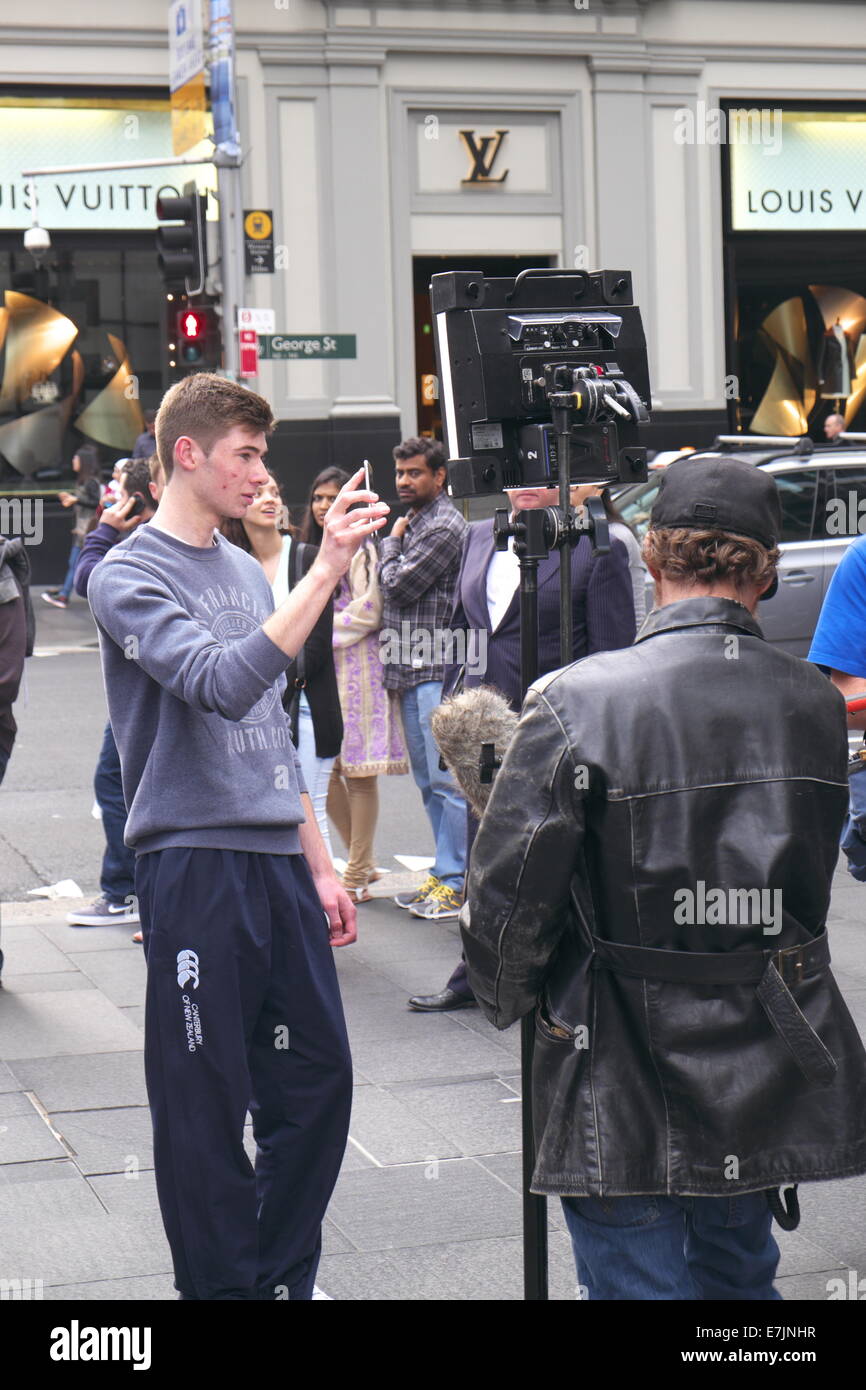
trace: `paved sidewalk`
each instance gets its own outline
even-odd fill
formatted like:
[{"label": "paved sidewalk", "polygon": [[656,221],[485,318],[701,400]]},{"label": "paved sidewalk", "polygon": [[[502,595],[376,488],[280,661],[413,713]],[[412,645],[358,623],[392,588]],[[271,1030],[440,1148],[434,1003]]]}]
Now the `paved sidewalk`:
[{"label": "paved sidewalk", "polygon": [[[419,875],[394,874],[373,889],[381,899],[360,907],[360,944],[336,953],[357,1073],[351,1140],[328,1216],[318,1283],[331,1298],[345,1300],[505,1300],[521,1298],[519,1114],[519,1029],[498,1033],[473,1009],[442,1016],[415,1014],[406,1008],[406,995],[442,986],[458,956],[456,924],[424,924],[394,907],[385,895],[418,883]],[[142,1061],[144,962],[127,926],[75,930],[64,923],[68,903],[31,901],[3,906],[1,940],[6,957],[0,1003],[0,1279],[42,1279],[46,1299],[171,1299],[175,1296],[155,1193]],[[801,1189],[802,1226],[795,1234],[776,1232],[783,1254],[778,1287],[786,1299],[826,1299],[828,1279],[866,1270],[866,1177]],[[866,953],[862,924],[866,891],[839,871],[833,901],[831,942],[837,979],[862,1032],[866,1027]],[[558,1203],[550,1202],[551,1298],[574,1299],[576,1277]]]}]

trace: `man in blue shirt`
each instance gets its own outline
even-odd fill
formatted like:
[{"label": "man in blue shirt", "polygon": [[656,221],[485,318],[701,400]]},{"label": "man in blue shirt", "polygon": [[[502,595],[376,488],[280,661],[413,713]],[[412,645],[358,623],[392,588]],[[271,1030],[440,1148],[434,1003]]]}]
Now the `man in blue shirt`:
[{"label": "man in blue shirt", "polygon": [[[861,537],[848,547],[834,573],[821,611],[809,654],[810,661],[827,669],[833,683],[847,699],[866,692],[866,537]],[[841,840],[851,875],[859,881],[866,881],[866,769],[851,778],[851,801]],[[849,729],[866,729],[866,710],[848,714]]]}]

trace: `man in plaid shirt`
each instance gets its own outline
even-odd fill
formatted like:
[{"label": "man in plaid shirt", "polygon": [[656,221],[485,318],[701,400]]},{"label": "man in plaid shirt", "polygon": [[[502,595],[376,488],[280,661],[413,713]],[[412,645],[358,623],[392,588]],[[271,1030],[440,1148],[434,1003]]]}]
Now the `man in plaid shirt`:
[{"label": "man in plaid shirt", "polygon": [[409,514],[398,519],[380,547],[379,579],[383,597],[383,628],[380,636],[385,688],[399,692],[405,736],[414,775],[433,830],[437,854],[431,873],[417,891],[395,895],[394,902],[419,917],[436,920],[459,916],[466,860],[466,807],[450,775],[439,768],[439,751],[430,731],[430,717],[440,703],[444,671],[453,661],[450,618],[467,525],[446,494],[447,470],[444,446],[430,439],[412,437],[394,448],[398,500],[410,504]]}]

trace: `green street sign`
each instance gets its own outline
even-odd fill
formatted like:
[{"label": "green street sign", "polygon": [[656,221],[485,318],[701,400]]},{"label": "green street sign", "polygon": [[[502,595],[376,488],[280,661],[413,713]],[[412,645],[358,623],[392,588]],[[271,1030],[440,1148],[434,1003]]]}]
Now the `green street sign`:
[{"label": "green street sign", "polygon": [[351,359],[357,358],[356,335],[352,334],[295,333],[264,334],[258,337],[259,358],[263,360]]}]

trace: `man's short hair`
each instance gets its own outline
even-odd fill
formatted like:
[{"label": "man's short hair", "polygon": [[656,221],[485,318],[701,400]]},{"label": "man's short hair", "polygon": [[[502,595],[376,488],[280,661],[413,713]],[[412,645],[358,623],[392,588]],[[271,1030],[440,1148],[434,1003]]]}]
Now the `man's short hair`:
[{"label": "man's short hair", "polygon": [[136,459],[127,463],[121,474],[121,482],[128,496],[139,493],[144,497],[146,505],[150,510],[155,510],[156,505],[149,488],[151,477],[150,459]]},{"label": "man's short hair", "polygon": [[777,547],[769,550],[754,539],[718,530],[703,530],[680,528],[651,528],[647,531],[643,544],[643,557],[648,566],[666,578],[678,584],[710,585],[723,582],[731,584],[738,593],[753,585],[762,590],[772,582],[780,552]]},{"label": "man's short hair", "polygon": [[171,480],[174,463],[174,448],[179,437],[190,436],[208,456],[217,441],[238,425],[254,433],[272,434],[275,424],[270,405],[263,397],[236,383],[212,373],[194,373],[174,384],[164,396],[156,418],[157,451],[167,483]]},{"label": "man's short hair", "polygon": [[442,468],[447,467],[447,458],[443,444],[433,439],[424,437],[410,437],[393,448],[393,455],[394,461],[404,461],[417,456],[423,457],[431,472],[435,472]]}]

